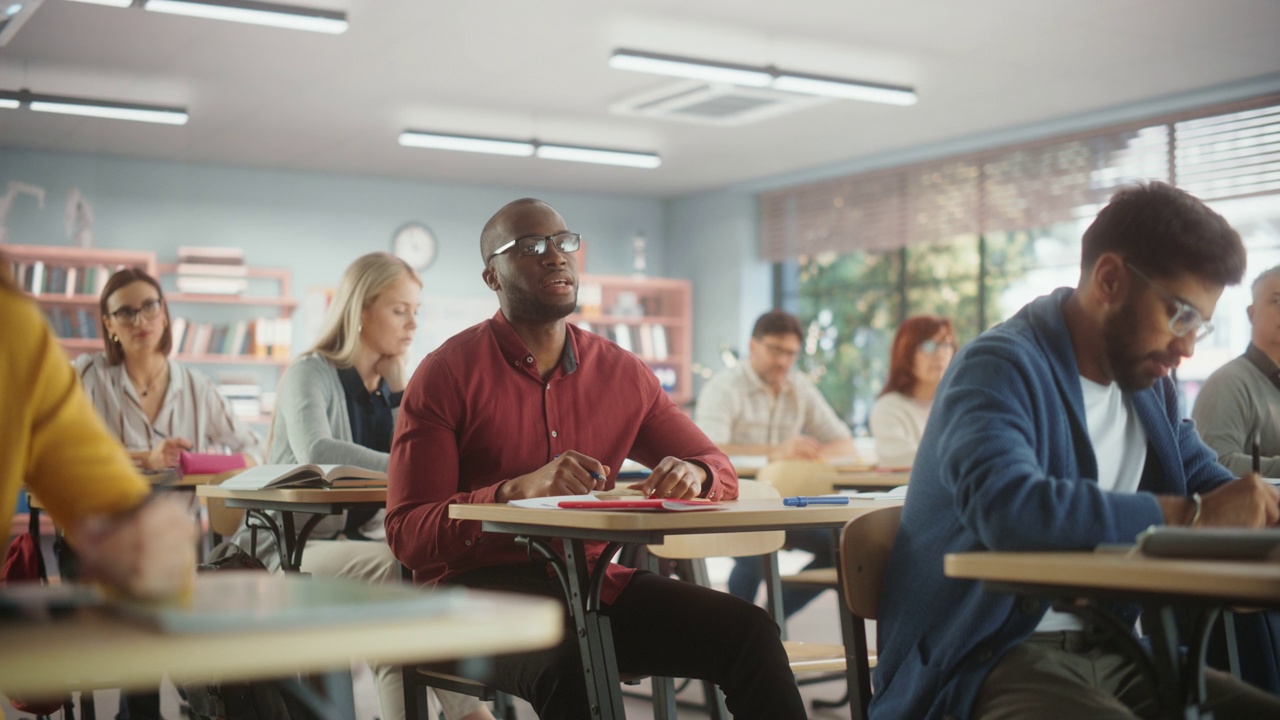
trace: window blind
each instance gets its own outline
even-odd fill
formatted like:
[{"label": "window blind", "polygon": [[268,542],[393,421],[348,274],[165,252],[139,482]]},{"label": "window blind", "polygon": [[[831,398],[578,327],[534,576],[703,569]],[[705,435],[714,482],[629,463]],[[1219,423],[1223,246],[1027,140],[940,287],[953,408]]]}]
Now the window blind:
[{"label": "window blind", "polygon": [[1062,137],[763,193],[759,198],[761,257],[776,262],[828,252],[880,251],[999,231],[1027,230],[1094,215],[1119,187],[1145,178],[1171,181],[1206,201],[1280,192],[1280,97],[1273,96]]}]

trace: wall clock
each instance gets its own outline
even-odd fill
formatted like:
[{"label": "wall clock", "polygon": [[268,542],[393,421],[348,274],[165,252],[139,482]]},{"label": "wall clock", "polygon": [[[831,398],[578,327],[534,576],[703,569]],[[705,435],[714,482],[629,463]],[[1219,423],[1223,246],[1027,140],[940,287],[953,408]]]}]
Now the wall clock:
[{"label": "wall clock", "polygon": [[395,231],[392,241],[392,252],[419,272],[424,271],[435,259],[437,255],[437,241],[435,235],[425,224],[418,222],[407,222]]}]

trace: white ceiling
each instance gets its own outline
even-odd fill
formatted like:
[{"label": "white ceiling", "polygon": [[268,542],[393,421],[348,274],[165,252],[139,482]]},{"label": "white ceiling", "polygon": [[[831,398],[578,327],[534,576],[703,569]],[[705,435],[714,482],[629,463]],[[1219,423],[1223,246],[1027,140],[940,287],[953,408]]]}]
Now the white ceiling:
[{"label": "white ceiling", "polygon": [[[348,12],[349,32],[332,36],[81,4],[67,0],[47,0],[0,54],[0,88],[189,107],[191,121],[183,128],[0,110],[0,147],[95,153],[456,182],[667,197],[1280,72],[1280,0],[365,0],[305,0],[305,4]],[[611,114],[610,104],[671,80],[608,68],[606,59],[616,46],[911,85],[921,101],[905,108],[840,100],[743,127],[719,128]],[[648,170],[404,148],[395,139],[407,127],[659,152],[664,166]]]}]

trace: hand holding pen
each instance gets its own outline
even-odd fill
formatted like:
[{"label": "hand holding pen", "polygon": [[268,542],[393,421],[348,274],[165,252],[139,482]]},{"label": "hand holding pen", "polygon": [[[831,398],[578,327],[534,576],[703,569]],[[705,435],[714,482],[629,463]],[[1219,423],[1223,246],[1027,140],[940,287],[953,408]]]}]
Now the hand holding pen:
[{"label": "hand holding pen", "polygon": [[499,486],[496,499],[501,502],[517,499],[563,495],[583,495],[595,490],[606,489],[610,469],[593,458],[570,449],[554,457],[551,462],[532,472],[509,480]]}]

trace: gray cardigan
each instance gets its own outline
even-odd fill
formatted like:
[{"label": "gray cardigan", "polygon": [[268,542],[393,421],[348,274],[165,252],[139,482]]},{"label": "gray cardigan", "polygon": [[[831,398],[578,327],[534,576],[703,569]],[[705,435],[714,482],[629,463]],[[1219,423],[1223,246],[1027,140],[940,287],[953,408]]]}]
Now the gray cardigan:
[{"label": "gray cardigan", "polygon": [[[280,382],[267,455],[269,464],[346,464],[383,471],[388,468],[389,454],[369,449],[353,442],[345,394],[335,366],[319,354],[309,353],[301,356],[291,364]],[[259,530],[256,534],[256,555],[271,569],[279,568],[279,552],[270,532]],[[311,539],[332,539],[345,527],[345,515],[328,517],[317,525],[311,535]],[[250,529],[243,524],[232,540],[247,550],[254,550]],[[393,421],[399,411],[393,408]]]}]

